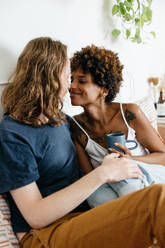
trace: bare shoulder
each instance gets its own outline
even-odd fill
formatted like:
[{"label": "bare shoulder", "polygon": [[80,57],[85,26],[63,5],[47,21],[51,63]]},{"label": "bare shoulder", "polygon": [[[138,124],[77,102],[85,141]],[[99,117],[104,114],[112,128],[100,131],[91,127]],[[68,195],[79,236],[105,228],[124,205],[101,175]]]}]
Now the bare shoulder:
[{"label": "bare shoulder", "polygon": [[[120,103],[118,102],[113,102],[108,106],[111,108],[115,109],[116,111],[120,110]],[[124,107],[124,104],[123,105]]]},{"label": "bare shoulder", "polygon": [[126,110],[127,109],[132,112],[136,113],[140,111],[140,107],[135,103],[126,103],[128,104],[123,104],[123,109]]},{"label": "bare shoulder", "polygon": [[138,119],[143,117],[143,113],[138,105],[133,103],[129,103],[131,104],[123,104],[123,108],[125,116],[125,117],[128,123],[137,121]]}]

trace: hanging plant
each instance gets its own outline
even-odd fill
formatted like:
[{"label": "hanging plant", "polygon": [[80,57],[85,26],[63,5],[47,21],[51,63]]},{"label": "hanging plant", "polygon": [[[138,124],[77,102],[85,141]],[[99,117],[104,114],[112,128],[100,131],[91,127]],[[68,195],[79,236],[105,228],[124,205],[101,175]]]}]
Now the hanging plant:
[{"label": "hanging plant", "polygon": [[154,31],[151,31],[146,33],[144,29],[147,25],[151,24],[152,18],[152,10],[151,8],[152,0],[113,0],[116,2],[115,3],[112,7],[112,16],[116,16],[121,18],[121,29],[113,29],[112,32],[113,37],[117,38],[122,32],[124,37],[124,38],[129,39],[133,42],[140,43],[142,42],[142,37],[144,37],[143,33],[147,34],[147,37],[151,36],[155,37],[156,35]]}]

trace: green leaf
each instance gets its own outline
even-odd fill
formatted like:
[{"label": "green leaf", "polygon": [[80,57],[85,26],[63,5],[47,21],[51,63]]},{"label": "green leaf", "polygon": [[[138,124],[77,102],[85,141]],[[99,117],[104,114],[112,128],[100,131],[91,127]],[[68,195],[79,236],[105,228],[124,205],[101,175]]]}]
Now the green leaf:
[{"label": "green leaf", "polygon": [[118,29],[113,29],[112,32],[113,37],[116,38],[120,35],[121,31]]},{"label": "green leaf", "polygon": [[112,15],[113,15],[117,14],[119,10],[119,6],[118,5],[114,5],[112,9]]},{"label": "green leaf", "polygon": [[143,28],[144,24],[144,19],[142,15],[140,18],[140,28]]},{"label": "green leaf", "polygon": [[135,36],[138,37],[139,37],[140,33],[140,28],[137,28],[136,31]]},{"label": "green leaf", "polygon": [[155,39],[156,37],[156,33],[153,31],[150,32]]},{"label": "green leaf", "polygon": [[135,25],[139,27],[140,27],[140,19],[139,18],[135,18]]},{"label": "green leaf", "polygon": [[129,29],[126,29],[126,38],[128,39],[129,38],[131,33]]},{"label": "green leaf", "polygon": [[152,0],[147,0],[149,8],[151,6],[152,2]]},{"label": "green leaf", "polygon": [[146,16],[148,21],[150,22],[152,19],[152,10],[148,7],[146,7]]},{"label": "green leaf", "polygon": [[124,4],[126,8],[131,9],[132,6],[131,3],[127,2],[129,1],[124,1]]},{"label": "green leaf", "polygon": [[132,18],[130,14],[126,13],[124,17],[124,18],[126,21],[130,21]]},{"label": "green leaf", "polygon": [[151,22],[152,18],[152,10],[150,8],[143,5],[142,17],[143,17],[144,22]]},{"label": "green leaf", "polygon": [[131,37],[131,41],[139,44],[140,43],[142,42],[141,37],[139,40],[137,37],[133,37],[132,39]]},{"label": "green leaf", "polygon": [[125,15],[126,11],[123,3],[121,1],[119,5],[119,6],[121,14],[124,15]]},{"label": "green leaf", "polygon": [[134,38],[135,38],[137,43],[141,43],[142,42],[140,34],[140,30],[141,29],[137,28],[136,31]]}]

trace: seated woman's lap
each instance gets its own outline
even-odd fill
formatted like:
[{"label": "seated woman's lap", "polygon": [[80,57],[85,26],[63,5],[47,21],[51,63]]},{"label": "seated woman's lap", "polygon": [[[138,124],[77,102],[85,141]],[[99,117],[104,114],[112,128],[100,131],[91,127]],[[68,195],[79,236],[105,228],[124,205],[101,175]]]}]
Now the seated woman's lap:
[{"label": "seated woman's lap", "polygon": [[123,180],[119,182],[109,183],[104,184],[97,189],[93,194],[88,197],[87,201],[91,208],[98,206],[102,204],[113,200],[118,198],[119,197],[126,195],[133,192],[144,188],[145,186],[145,185],[142,180],[138,179],[130,179],[126,180]]},{"label": "seated woman's lap", "polygon": [[[154,185],[122,197],[115,200],[92,209],[73,218],[57,229],[57,233],[58,239],[55,240],[56,248],[65,248],[64,241],[65,239],[69,247],[75,248],[79,247],[92,248],[90,247],[101,248],[113,247],[117,248],[121,247],[134,248],[144,247],[145,243],[147,247],[152,244],[153,237],[153,233],[157,233],[157,238],[162,246],[165,247],[165,233],[162,232],[165,230],[165,223],[163,219],[164,214],[163,207],[165,203],[165,185]],[[157,211],[157,207],[159,207],[159,211]]]},{"label": "seated woman's lap", "polygon": [[[165,235],[163,232],[165,229],[164,215],[165,195],[165,185],[153,185],[137,192],[119,198],[111,202],[99,206],[83,213],[77,213],[77,216],[70,214],[62,218],[55,223],[44,229],[33,231],[33,235],[30,242],[35,244],[35,246],[29,246],[33,248],[47,247],[46,246],[38,246],[42,243],[44,245],[49,245],[48,247],[66,248],[66,245],[73,248],[82,247],[89,248],[93,247],[98,248],[102,247],[103,248],[113,247],[117,248],[122,247],[132,248],[147,247],[151,245],[154,234],[162,246],[160,247],[165,247]],[[26,248],[27,241],[25,240],[23,248]]]}]

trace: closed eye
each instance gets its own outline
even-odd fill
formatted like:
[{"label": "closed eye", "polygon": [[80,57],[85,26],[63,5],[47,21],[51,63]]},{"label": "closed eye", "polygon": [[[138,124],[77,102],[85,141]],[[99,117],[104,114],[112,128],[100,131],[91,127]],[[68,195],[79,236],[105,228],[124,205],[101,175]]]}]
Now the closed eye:
[{"label": "closed eye", "polygon": [[81,84],[84,84],[88,81],[84,80],[79,80],[78,82]]},{"label": "closed eye", "polygon": [[[80,84],[84,84],[88,82],[85,80],[79,79],[78,82]],[[74,77],[72,75],[71,78],[71,83],[74,81]]]}]

